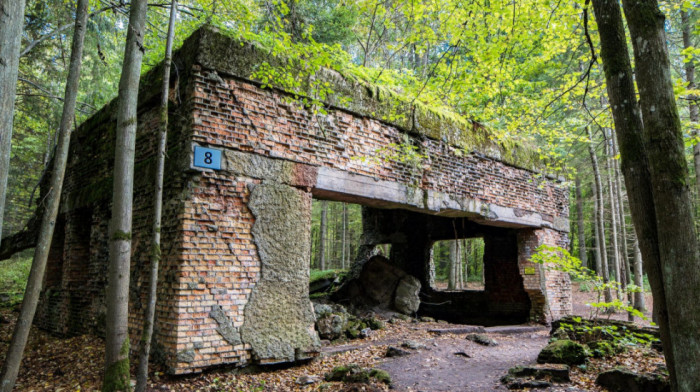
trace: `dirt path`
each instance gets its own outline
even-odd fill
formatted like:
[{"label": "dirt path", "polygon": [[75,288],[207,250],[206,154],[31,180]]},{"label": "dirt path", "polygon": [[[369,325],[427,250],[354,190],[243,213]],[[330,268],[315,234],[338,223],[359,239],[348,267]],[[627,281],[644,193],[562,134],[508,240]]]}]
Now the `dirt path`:
[{"label": "dirt path", "polygon": [[[390,345],[398,347],[405,341],[409,339],[426,347],[415,350],[406,349],[411,355],[382,359],[377,367],[387,371],[392,377],[394,389],[398,391],[453,392],[460,391],[479,392],[508,390],[500,383],[500,378],[507,373],[508,369],[515,366],[535,363],[539,351],[548,343],[548,328],[537,326],[519,326],[503,328],[487,328],[484,334],[498,342],[498,346],[483,346],[465,339],[466,333],[436,333],[427,331],[439,329],[443,331],[468,328],[469,326],[420,323],[413,328],[416,333],[403,336],[391,336],[372,342],[371,345]],[[362,350],[366,344],[330,346],[323,350],[329,355],[339,352]],[[549,391],[576,391],[576,389],[555,387]]]}]

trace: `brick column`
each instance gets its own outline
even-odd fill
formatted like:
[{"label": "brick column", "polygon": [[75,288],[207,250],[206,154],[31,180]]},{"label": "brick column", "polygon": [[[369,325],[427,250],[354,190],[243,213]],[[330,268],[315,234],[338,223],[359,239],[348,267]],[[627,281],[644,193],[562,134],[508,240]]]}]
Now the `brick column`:
[{"label": "brick column", "polygon": [[550,322],[572,313],[571,287],[569,275],[531,262],[530,258],[535,252],[537,247],[543,244],[558,246],[566,246],[567,234],[549,229],[525,229],[518,232],[518,263],[520,272],[523,277],[525,290],[528,294],[532,303],[531,314],[531,320],[539,322]]}]

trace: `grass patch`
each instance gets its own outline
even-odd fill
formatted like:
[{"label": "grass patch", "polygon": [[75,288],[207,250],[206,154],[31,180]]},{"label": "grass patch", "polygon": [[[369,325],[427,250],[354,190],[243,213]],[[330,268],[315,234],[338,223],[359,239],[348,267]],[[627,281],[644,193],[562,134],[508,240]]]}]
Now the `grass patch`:
[{"label": "grass patch", "polygon": [[347,271],[342,269],[320,270],[312,269],[310,272],[310,278],[308,282],[313,283],[320,280],[329,279],[333,279],[346,273]]},{"label": "grass patch", "polygon": [[29,249],[14,255],[9,259],[0,261],[0,307],[10,307],[22,301],[23,295],[31,267],[33,254],[33,249]]}]

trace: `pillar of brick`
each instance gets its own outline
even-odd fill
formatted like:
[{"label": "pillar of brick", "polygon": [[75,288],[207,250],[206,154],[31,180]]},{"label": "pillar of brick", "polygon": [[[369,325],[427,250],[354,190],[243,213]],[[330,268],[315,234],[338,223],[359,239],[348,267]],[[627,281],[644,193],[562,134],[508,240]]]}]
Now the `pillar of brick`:
[{"label": "pillar of brick", "polygon": [[551,266],[535,264],[530,261],[531,257],[539,246],[543,244],[558,246],[566,246],[567,239],[566,234],[554,230],[543,228],[545,229],[527,229],[519,230],[517,239],[518,245],[518,266],[523,279],[525,290],[530,298],[532,304],[530,317],[533,321],[546,322],[560,318],[571,313],[572,309],[570,279],[568,274],[558,271]]}]

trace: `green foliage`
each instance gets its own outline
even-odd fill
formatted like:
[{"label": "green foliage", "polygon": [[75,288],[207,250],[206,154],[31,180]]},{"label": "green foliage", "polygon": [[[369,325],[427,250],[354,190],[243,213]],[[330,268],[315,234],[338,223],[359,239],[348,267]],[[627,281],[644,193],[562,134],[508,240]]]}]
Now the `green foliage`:
[{"label": "green foliage", "polygon": [[[560,247],[546,245],[542,245],[537,248],[536,253],[532,256],[531,261],[542,265],[546,268],[564,272],[568,274],[574,279],[583,282],[597,293],[598,301],[593,302],[586,304],[592,307],[592,312],[590,316],[594,317],[603,311],[610,309],[621,310],[646,320],[646,318],[643,313],[618,299],[608,302],[602,301],[603,292],[607,289],[614,291],[623,291],[621,284],[613,280],[605,282],[603,278],[589,269],[582,266],[580,260],[570,254],[567,250]],[[627,285],[624,289],[625,292],[635,292],[639,291],[639,287],[632,285]]]},{"label": "green foliage", "polygon": [[0,304],[0,306],[13,306],[22,301],[24,291],[31,267],[33,256],[33,249],[27,250],[15,255],[9,259],[0,261],[0,295],[7,296]]}]

